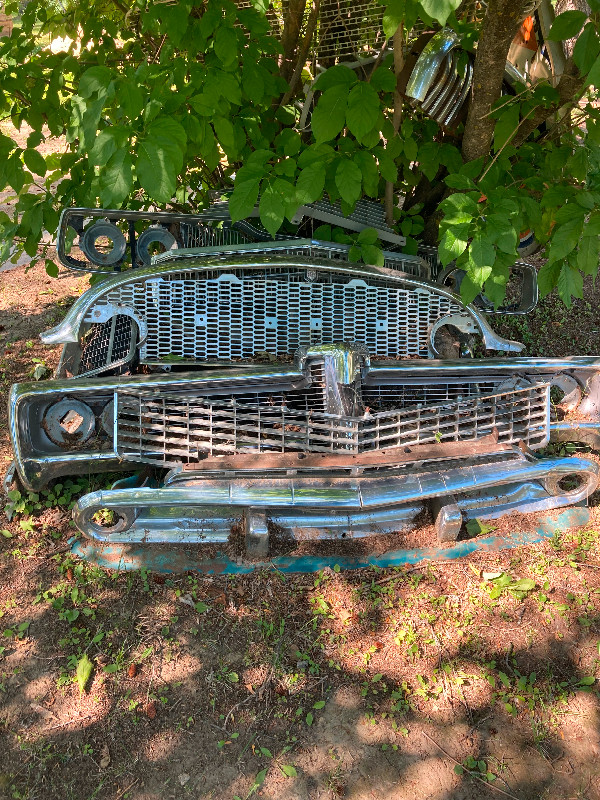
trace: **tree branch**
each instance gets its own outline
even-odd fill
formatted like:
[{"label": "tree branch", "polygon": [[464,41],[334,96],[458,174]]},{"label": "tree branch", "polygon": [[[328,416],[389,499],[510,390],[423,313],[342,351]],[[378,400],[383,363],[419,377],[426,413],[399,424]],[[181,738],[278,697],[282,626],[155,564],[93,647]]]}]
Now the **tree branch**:
[{"label": "tree branch", "polygon": [[561,107],[570,103],[576,103],[584,84],[584,79],[580,74],[572,59],[571,57],[566,62],[564,71],[557,86],[559,97],[557,101],[549,107],[539,107],[534,113],[520,128],[519,132],[511,143],[516,147],[522,145],[535,129],[551,118]]},{"label": "tree branch", "polygon": [[289,82],[289,88],[280,102],[280,106],[284,106],[288,104],[290,100],[294,95],[302,74],[308,54],[318,19],[320,4],[320,0],[313,0],[313,5],[307,23],[305,34],[299,50],[295,69]]}]

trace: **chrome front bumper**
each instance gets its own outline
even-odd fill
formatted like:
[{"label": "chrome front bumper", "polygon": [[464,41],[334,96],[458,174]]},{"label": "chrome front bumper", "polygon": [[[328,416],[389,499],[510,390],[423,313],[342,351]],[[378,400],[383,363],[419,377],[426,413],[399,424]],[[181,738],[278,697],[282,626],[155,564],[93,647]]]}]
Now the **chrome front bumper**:
[{"label": "chrome front bumper", "polygon": [[[81,533],[97,541],[115,543],[199,543],[228,544],[234,523],[243,526],[247,556],[267,556],[272,525],[277,526],[278,534],[292,541],[353,538],[411,529],[422,510],[433,501],[433,510],[439,541],[455,540],[465,518],[495,518],[513,510],[525,512],[559,508],[585,500],[598,486],[599,468],[595,462],[581,458],[536,459],[513,450],[500,457],[473,459],[470,466],[425,464],[412,469],[389,468],[375,476],[356,477],[333,471],[320,476],[299,474],[268,477],[235,474],[215,480],[202,473],[172,473],[161,488],[120,488],[88,494],[75,505],[74,520]],[[561,489],[561,479],[576,475],[580,482],[574,490]],[[115,515],[110,525],[104,526],[95,521],[97,514],[108,511]]]}]

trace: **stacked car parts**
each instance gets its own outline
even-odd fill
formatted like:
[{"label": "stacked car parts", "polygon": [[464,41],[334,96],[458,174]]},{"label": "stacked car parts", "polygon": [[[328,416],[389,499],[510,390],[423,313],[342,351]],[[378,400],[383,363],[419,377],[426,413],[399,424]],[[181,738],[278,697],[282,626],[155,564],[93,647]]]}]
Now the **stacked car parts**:
[{"label": "stacked car parts", "polygon": [[[587,458],[540,455],[552,439],[600,444],[600,358],[540,359],[515,356],[523,347],[494,333],[485,297],[468,307],[442,280],[435,253],[407,256],[396,233],[380,224],[379,235],[386,242],[385,267],[352,264],[347,247],[307,237],[307,220],[344,220],[338,207],[322,204],[302,209],[297,236],[270,241],[255,221],[232,225],[224,202],[197,216],[75,209],[65,211],[58,238],[62,263],[78,268],[92,267],[107,274],[75,302],[62,323],[41,337],[45,343],[64,345],[55,379],[13,386],[10,397],[10,427],[18,479],[31,491],[72,472],[137,471],[137,476],[81,498],[75,509],[75,522],[85,537],[105,543],[204,543],[226,548],[241,529],[247,558],[266,558],[274,541],[316,541],[388,534],[419,526],[424,510],[433,515],[440,541],[456,540],[465,520],[568,506],[586,499],[599,482],[596,462]],[[521,264],[522,298],[508,313],[521,313],[536,302],[534,270]],[[362,208],[345,222],[354,231],[377,221],[377,207]],[[491,358],[473,359],[476,349],[489,351]]]}]

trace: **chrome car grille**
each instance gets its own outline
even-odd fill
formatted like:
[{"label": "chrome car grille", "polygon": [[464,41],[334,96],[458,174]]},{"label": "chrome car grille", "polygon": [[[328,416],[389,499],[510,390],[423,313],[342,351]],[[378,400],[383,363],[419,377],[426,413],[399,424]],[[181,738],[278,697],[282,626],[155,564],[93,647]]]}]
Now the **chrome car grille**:
[{"label": "chrome car grille", "polygon": [[[359,453],[374,450],[444,441],[466,441],[497,432],[499,442],[513,445],[523,440],[532,450],[547,444],[549,421],[549,385],[539,384],[522,389],[485,396],[479,395],[448,403],[375,412],[368,410],[354,416],[326,413],[320,400],[315,406],[311,397],[304,397],[302,390],[278,395],[258,394],[254,397],[210,398],[166,393],[154,395],[124,389],[116,391],[116,448],[121,458],[165,467],[197,462],[206,456],[235,453],[334,452]],[[319,397],[319,387],[313,385],[312,391]]]},{"label": "chrome car grille", "polygon": [[428,355],[428,337],[433,322],[449,314],[461,314],[465,310],[446,296],[424,287],[411,289],[389,284],[383,279],[348,279],[348,275],[324,274],[316,271],[288,268],[278,274],[248,275],[245,271],[222,273],[210,271],[177,272],[173,276],[131,281],[110,291],[87,313],[86,322],[94,322],[94,312],[105,303],[129,307],[146,323],[147,335],[140,348],[140,362],[145,363],[169,363],[182,359],[198,361],[253,358],[264,352],[280,356],[291,355],[300,347],[340,341],[360,341],[375,356],[397,358]]}]

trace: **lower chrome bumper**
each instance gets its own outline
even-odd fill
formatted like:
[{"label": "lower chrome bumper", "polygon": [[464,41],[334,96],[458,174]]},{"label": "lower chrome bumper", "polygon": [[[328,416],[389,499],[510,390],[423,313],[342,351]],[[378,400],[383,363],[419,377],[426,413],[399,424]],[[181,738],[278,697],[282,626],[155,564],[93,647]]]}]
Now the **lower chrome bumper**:
[{"label": "lower chrome bumper", "polygon": [[[200,543],[227,544],[234,522],[243,524],[248,555],[266,556],[269,548],[269,529],[272,522],[291,540],[348,538],[393,532],[410,528],[427,503],[432,504],[439,540],[455,540],[465,518],[498,517],[513,510],[525,512],[558,508],[585,500],[598,486],[600,469],[595,462],[581,458],[536,459],[515,449],[503,457],[489,457],[479,463],[446,465],[442,468],[394,468],[378,471],[375,476],[355,476],[337,473],[281,475],[267,478],[235,474],[217,479],[195,472],[172,473],[161,488],[145,486],[94,492],[80,499],[74,509],[75,524],[85,536],[103,542]],[[570,488],[562,482],[570,475],[577,484]],[[98,518],[110,519],[103,525]]]}]

